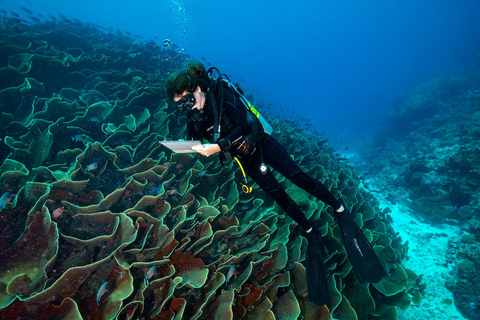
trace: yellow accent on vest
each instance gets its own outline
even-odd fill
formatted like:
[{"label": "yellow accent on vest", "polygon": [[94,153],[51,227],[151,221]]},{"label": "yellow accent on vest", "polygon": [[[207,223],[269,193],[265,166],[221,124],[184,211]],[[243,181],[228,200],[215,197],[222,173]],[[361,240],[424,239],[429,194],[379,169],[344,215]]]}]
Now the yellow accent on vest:
[{"label": "yellow accent on vest", "polygon": [[250,110],[258,119],[260,116],[260,114],[254,107],[251,103],[248,103]]}]

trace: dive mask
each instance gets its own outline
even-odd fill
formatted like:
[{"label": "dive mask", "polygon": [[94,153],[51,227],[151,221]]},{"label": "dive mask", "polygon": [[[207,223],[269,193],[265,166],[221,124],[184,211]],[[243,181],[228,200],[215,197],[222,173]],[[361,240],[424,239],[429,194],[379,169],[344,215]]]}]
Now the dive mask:
[{"label": "dive mask", "polygon": [[196,100],[193,93],[188,93],[181,98],[181,99],[176,102],[176,109],[182,112],[186,110],[191,110],[194,105],[196,104]]}]

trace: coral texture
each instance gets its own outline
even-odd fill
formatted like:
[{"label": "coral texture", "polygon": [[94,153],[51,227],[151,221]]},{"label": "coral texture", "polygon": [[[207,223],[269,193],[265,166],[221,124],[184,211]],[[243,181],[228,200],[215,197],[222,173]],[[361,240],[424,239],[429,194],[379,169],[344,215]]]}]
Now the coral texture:
[{"label": "coral texture", "polygon": [[[169,73],[183,65],[189,56],[169,47],[156,46],[155,42],[138,43],[130,36],[101,31],[95,26],[64,18],[27,24],[13,17],[3,17],[0,30],[0,83],[1,141],[0,192],[3,201],[0,213],[0,319],[299,319],[396,319],[397,307],[408,308],[411,298],[407,292],[415,283],[416,275],[402,267],[401,262],[407,256],[407,248],[394,233],[387,219],[380,215],[377,200],[360,188],[358,174],[346,164],[338,161],[321,139],[273,120],[275,136],[304,168],[344,199],[354,219],[364,231],[389,273],[379,284],[360,284],[340,240],[340,234],[326,206],[297,189],[292,194],[310,218],[319,220],[328,250],[325,260],[332,299],[330,304],[320,307],[308,302],[304,265],[306,241],[293,221],[282,213],[257,186],[251,195],[240,193],[238,184],[243,178],[237,166],[223,167],[217,158],[201,158],[187,154],[171,154],[159,141],[184,137],[185,127],[177,123],[174,107],[164,100],[164,82]],[[292,185],[279,176],[286,189],[294,190]]]},{"label": "coral texture", "polygon": [[446,285],[454,294],[456,305],[467,318],[478,319],[480,314],[480,302],[477,288],[480,282],[478,263],[480,259],[478,247],[480,239],[480,148],[477,143],[480,136],[480,77],[476,75],[450,75],[429,80],[422,83],[401,98],[391,113],[388,129],[382,137],[363,147],[357,167],[363,169],[367,175],[375,175],[380,184],[381,191],[389,194],[389,200],[402,203],[415,211],[418,217],[433,224],[448,223],[459,225],[465,234],[459,239],[452,239],[449,251],[451,263],[455,266]]}]

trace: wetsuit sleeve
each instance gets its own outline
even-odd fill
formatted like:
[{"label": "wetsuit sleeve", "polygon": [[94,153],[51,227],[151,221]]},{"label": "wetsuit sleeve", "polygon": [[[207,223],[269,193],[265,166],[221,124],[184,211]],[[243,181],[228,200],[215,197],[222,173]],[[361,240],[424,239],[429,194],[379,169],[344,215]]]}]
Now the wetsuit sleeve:
[{"label": "wetsuit sleeve", "polygon": [[241,101],[239,96],[231,92],[224,90],[224,95],[223,108],[224,116],[228,117],[230,120],[234,129],[227,135],[218,142],[218,144],[222,151],[228,151],[231,147],[233,143],[237,140],[242,138],[249,133],[250,129],[247,120],[246,109],[243,105]]}]

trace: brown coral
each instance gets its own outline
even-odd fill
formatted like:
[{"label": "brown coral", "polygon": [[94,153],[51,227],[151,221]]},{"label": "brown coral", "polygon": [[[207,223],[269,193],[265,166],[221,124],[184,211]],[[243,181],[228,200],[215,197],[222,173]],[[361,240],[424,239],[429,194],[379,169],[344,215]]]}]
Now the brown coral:
[{"label": "brown coral", "polygon": [[[335,317],[365,319],[371,315],[393,314],[392,306],[409,303],[405,290],[416,276],[404,270],[399,263],[405,256],[405,246],[392,240],[383,222],[379,222],[378,207],[364,191],[360,191],[355,171],[335,159],[319,138],[306,136],[274,120],[276,136],[312,176],[322,180],[335,193],[342,194],[355,220],[373,243],[380,258],[390,265],[393,276],[374,286],[359,284],[349,262],[328,208],[298,189],[293,195],[303,206],[308,217],[319,220],[328,251],[325,258],[332,300],[328,306],[317,307],[308,300],[303,262],[306,243],[295,224],[281,213],[263,192],[257,189],[253,196],[239,192],[239,170],[224,168],[217,159],[199,159],[191,155],[173,155],[157,142],[167,138],[180,138],[186,127],[177,125],[171,106],[163,101],[163,84],[166,73],[180,66],[187,57],[171,50],[162,50],[146,45],[131,46],[124,38],[112,39],[105,45],[91,45],[98,40],[88,35],[100,32],[85,24],[81,33],[67,21],[57,24],[52,30],[41,25],[22,26],[28,32],[15,34],[13,21],[6,20],[1,29],[2,51],[10,56],[7,68],[0,69],[1,79],[11,79],[0,92],[9,104],[0,106],[5,127],[4,140],[9,151],[0,168],[1,191],[15,191],[15,199],[0,212],[2,233],[7,243],[0,248],[0,318],[56,318],[60,319],[101,318],[135,319],[140,318],[171,319],[331,319]],[[63,214],[52,220],[50,213],[63,206]],[[69,37],[76,47],[66,47],[60,40]],[[305,145],[309,152],[298,149],[293,140]],[[48,78],[52,71],[63,75],[58,78]],[[293,188],[289,182],[279,177],[286,188]],[[40,39],[47,31],[50,44]]]}]

